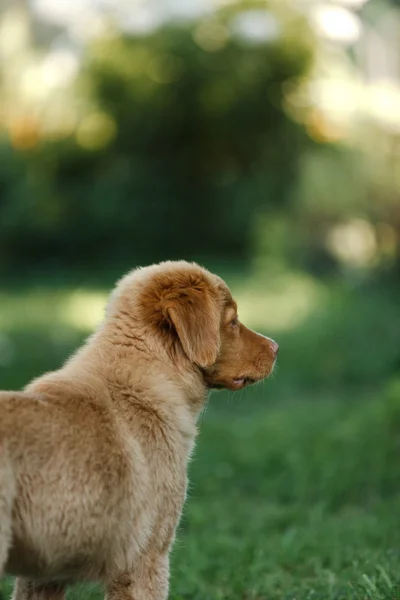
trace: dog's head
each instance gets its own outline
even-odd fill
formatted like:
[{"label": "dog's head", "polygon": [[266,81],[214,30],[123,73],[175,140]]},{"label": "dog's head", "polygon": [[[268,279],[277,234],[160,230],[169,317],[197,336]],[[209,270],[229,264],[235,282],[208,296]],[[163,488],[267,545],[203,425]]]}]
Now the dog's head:
[{"label": "dog's head", "polygon": [[113,304],[114,317],[121,313],[131,315],[142,336],[150,336],[165,350],[172,360],[198,370],[208,388],[224,388],[236,390],[265,378],[273,371],[279,345],[271,339],[249,329],[240,322],[236,305],[227,286],[222,279],[196,264],[178,261],[162,263],[134,271],[123,279],[118,287]]}]

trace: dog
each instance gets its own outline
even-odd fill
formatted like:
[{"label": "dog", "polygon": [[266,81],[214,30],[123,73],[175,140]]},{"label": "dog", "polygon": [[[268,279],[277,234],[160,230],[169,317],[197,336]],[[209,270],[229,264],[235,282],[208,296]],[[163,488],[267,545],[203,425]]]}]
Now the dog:
[{"label": "dog", "polygon": [[62,600],[67,586],[75,581],[96,580],[104,583],[108,600],[161,600],[167,598],[169,581],[169,554],[186,495],[188,462],[193,451],[197,430],[196,423],[211,389],[239,390],[268,376],[274,368],[279,345],[271,339],[248,329],[239,321],[236,304],[223,280],[197,264],[177,261],[136,269],[120,280],[110,297],[104,319],[95,332],[60,370],[48,373],[33,381],[22,392],[0,391],[0,575],[16,575],[13,600]]}]

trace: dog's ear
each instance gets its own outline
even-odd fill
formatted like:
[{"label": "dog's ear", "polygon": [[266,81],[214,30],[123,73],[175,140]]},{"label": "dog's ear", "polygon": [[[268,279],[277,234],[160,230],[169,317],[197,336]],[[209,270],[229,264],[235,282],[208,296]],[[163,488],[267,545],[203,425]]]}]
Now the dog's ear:
[{"label": "dog's ear", "polygon": [[220,344],[220,309],[217,299],[208,289],[201,287],[188,287],[178,290],[170,295],[167,301],[166,312],[171,323],[175,329],[183,349],[190,361],[201,367],[208,367],[215,363],[219,352]]}]

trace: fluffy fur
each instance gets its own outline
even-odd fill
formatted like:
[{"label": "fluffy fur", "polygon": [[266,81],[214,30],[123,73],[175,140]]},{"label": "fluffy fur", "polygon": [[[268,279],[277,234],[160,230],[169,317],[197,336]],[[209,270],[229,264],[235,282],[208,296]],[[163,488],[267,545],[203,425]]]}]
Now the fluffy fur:
[{"label": "fluffy fur", "polygon": [[36,379],[20,392],[0,392],[0,574],[17,575],[14,600],[62,600],[67,584],[77,580],[100,580],[106,585],[107,597],[113,600],[161,600],[168,595],[168,556],[185,498],[187,482],[186,470],[197,432],[196,422],[210,387],[237,389],[267,376],[272,370],[278,348],[275,342],[245,328],[237,319],[236,306],[226,285],[221,279],[197,265],[183,262],[168,262],[133,271],[120,281],[110,299],[104,321],[96,332],[62,368]]}]

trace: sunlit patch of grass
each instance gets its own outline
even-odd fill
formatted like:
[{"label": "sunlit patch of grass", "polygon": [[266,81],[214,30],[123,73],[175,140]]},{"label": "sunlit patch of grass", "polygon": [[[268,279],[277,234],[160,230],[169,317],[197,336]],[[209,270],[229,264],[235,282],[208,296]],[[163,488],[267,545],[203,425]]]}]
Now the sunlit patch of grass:
[{"label": "sunlit patch of grass", "polygon": [[68,327],[85,332],[91,331],[102,318],[107,297],[105,292],[82,289],[66,289],[39,288],[22,291],[0,292],[0,331],[4,332],[26,328],[41,328]]},{"label": "sunlit patch of grass", "polygon": [[102,320],[107,299],[107,293],[96,292],[85,290],[78,290],[67,296],[62,305],[61,316],[64,322],[79,330],[86,331],[94,329],[98,323]]},{"label": "sunlit patch of grass", "polygon": [[303,273],[286,273],[271,279],[253,276],[233,284],[232,291],[238,303],[241,320],[249,326],[266,331],[270,328],[274,331],[287,331],[297,326],[310,316],[317,306],[323,303],[327,294],[325,287],[313,278]]},{"label": "sunlit patch of grass", "polygon": [[107,295],[106,293],[83,288],[67,288],[35,287],[24,290],[12,289],[0,292],[0,384],[2,389],[17,389],[42,372],[48,370],[59,368],[67,357],[79,346],[85,336],[91,332],[102,317]]}]

